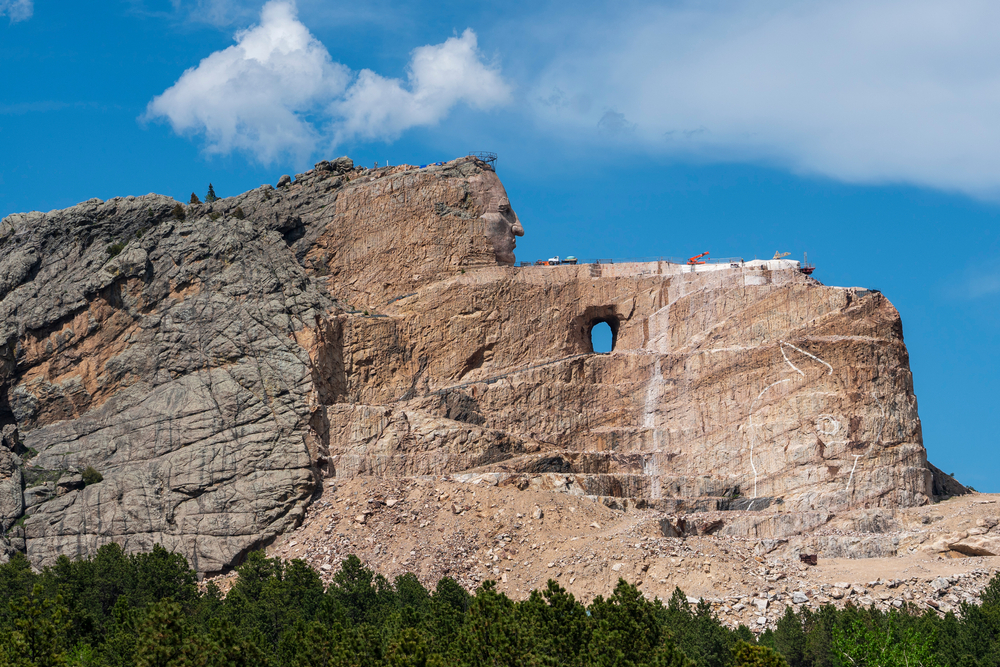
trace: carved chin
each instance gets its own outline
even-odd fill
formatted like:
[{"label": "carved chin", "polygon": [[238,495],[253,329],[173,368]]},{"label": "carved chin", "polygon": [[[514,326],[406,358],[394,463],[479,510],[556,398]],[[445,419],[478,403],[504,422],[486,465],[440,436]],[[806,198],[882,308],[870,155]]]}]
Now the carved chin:
[{"label": "carved chin", "polygon": [[515,256],[513,250],[496,250],[495,253],[496,258],[499,263],[508,264],[515,264]]}]

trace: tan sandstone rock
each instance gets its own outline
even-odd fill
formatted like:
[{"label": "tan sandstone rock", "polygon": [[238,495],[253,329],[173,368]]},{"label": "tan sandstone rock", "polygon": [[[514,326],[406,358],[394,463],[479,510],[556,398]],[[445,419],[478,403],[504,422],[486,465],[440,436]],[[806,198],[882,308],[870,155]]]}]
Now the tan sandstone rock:
[{"label": "tan sandstone rock", "polygon": [[[185,221],[172,219],[173,200],[155,195],[88,201],[65,211],[12,215],[0,222],[0,420],[16,429],[31,459],[0,460],[0,519],[7,527],[26,512],[22,535],[9,535],[7,550],[23,548],[36,563],[85,554],[112,540],[134,550],[160,543],[182,552],[204,573],[225,569],[250,549],[297,525],[321,477],[449,476],[473,482],[599,498],[610,507],[719,512],[695,524],[695,533],[780,539],[819,528],[844,509],[909,507],[926,503],[936,488],[925,452],[898,311],[877,291],[823,286],[786,260],[691,267],[664,262],[520,267],[514,261],[515,238],[526,233],[493,169],[465,157],[440,167],[368,170],[327,162],[291,181],[188,209]],[[593,354],[589,331],[607,321],[615,337],[612,354]],[[104,480],[79,489],[54,485],[90,465]],[[18,476],[38,488],[26,510]],[[126,245],[114,258],[106,248],[116,241]]]}]

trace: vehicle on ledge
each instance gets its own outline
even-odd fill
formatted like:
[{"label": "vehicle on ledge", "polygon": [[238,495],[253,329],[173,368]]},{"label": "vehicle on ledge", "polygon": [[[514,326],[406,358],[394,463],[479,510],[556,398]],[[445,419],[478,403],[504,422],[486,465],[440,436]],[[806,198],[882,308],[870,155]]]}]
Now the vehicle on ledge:
[{"label": "vehicle on ledge", "polygon": [[568,256],[561,260],[559,256],[556,256],[547,260],[537,260],[533,265],[539,266],[566,265],[575,265],[579,262],[575,256]]}]

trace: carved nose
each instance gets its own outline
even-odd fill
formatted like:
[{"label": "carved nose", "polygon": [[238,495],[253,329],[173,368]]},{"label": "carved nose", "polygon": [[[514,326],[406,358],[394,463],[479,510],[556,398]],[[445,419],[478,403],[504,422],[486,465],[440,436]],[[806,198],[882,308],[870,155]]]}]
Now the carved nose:
[{"label": "carved nose", "polygon": [[515,221],[512,227],[512,231],[514,235],[519,237],[524,235],[524,230],[521,224],[517,218],[515,213]]}]

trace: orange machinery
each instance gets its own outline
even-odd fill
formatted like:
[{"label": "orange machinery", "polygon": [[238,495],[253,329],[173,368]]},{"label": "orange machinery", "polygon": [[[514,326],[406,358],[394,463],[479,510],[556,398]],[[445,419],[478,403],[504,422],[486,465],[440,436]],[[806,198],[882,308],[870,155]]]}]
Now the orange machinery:
[{"label": "orange machinery", "polygon": [[697,265],[704,264],[707,262],[700,259],[710,254],[708,251],[707,251],[700,254],[690,258],[687,263],[689,265]]}]

